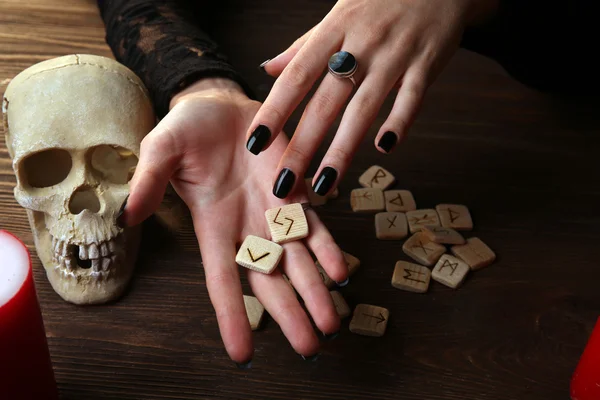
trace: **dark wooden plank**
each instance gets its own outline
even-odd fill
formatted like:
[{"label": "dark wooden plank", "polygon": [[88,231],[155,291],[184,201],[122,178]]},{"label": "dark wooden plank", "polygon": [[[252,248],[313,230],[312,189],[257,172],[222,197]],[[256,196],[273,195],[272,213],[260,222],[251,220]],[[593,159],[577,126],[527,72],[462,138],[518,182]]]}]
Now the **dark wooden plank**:
[{"label": "dark wooden plank", "polygon": [[[345,320],[340,337],[323,345],[323,354],[317,363],[305,363],[295,354],[271,318],[255,336],[256,354],[252,370],[238,371],[224,351],[206,290],[199,251],[188,215],[181,207],[174,217],[166,210],[178,202],[172,198],[159,215],[145,223],[143,246],[135,277],[126,296],[112,305],[84,308],[65,303],[53,292],[35,256],[35,277],[62,399],[186,399],[209,398],[237,399],[294,398],[329,399],[515,399],[550,400],[567,398],[569,380],[600,309],[599,281],[600,231],[597,149],[598,104],[551,99],[519,85],[494,63],[468,52],[460,52],[429,92],[422,111],[407,141],[390,157],[375,152],[371,140],[392,104],[389,98],[341,186],[341,196],[318,211],[342,247],[359,257],[364,265],[342,291],[351,305],[363,302],[389,307],[391,315],[386,336],[377,339],[351,335]],[[399,244],[375,240],[372,216],[354,215],[350,210],[348,195],[363,170],[376,162],[396,173],[400,187],[412,190],[421,208],[444,202],[458,202],[470,206],[476,226],[475,232],[499,254],[497,263],[469,277],[463,288],[454,291],[433,283],[429,293],[417,295],[396,290],[389,285],[395,261],[404,258]],[[104,30],[93,1],[6,0],[0,3],[0,94],[5,89],[9,79],[28,66],[43,59],[78,52],[111,56],[104,42]],[[217,15],[215,33],[237,66],[263,99],[274,80],[261,74],[256,65],[278,53],[325,14],[332,3],[314,0],[286,2],[285,11],[278,2],[258,0],[251,3],[229,0],[227,15]],[[13,198],[14,177],[2,138],[0,142],[0,227],[18,235],[35,255],[26,215]],[[290,135],[301,114],[297,111],[285,128]],[[325,150],[324,145],[312,166],[313,172]]]}]

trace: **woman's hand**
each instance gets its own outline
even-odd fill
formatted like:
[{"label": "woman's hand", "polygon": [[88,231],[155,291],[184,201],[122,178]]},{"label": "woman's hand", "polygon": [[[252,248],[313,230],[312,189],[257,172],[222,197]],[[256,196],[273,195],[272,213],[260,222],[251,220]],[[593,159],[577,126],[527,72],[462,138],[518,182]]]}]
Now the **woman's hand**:
[{"label": "woman's hand", "polygon": [[[138,224],[154,212],[160,204],[169,181],[190,209],[202,256],[209,294],[217,316],[222,337],[230,357],[237,363],[245,363],[252,359],[253,351],[251,330],[245,311],[238,268],[235,262],[236,246],[249,234],[270,238],[264,210],[292,202],[307,202],[305,188],[299,187],[292,194],[289,202],[284,202],[270,195],[270,184],[274,170],[287,145],[287,137],[281,134],[259,160],[243,148],[246,129],[259,108],[261,103],[249,100],[234,82],[222,79],[207,79],[197,83],[176,96],[171,103],[171,111],[142,142],[140,159],[131,184],[131,192],[121,221],[125,225]],[[280,326],[296,352],[304,356],[312,356],[318,352],[319,341],[294,292],[282,277],[282,271],[290,278],[319,329],[326,334],[338,332],[340,322],[328,290],[324,285],[307,248],[311,249],[332,279],[342,282],[347,279],[347,267],[340,249],[314,211],[306,210],[310,234],[305,240],[284,244],[284,254],[279,268],[269,275],[247,270],[247,276],[254,294]]]},{"label": "woman's hand", "polygon": [[[276,138],[288,118],[328,66],[328,60],[335,53],[342,50],[351,53],[356,58],[358,65],[354,78],[357,84],[356,91],[345,111],[336,135],[319,168],[317,176],[313,182],[315,191],[323,196],[336,187],[368,129],[375,119],[387,95],[394,89],[399,89],[392,111],[380,129],[375,139],[376,149],[388,154],[406,133],[416,114],[426,89],[458,47],[465,25],[479,21],[491,14],[499,0],[340,0],[325,18],[279,56],[261,65],[269,75],[279,76],[269,95],[254,118],[247,133],[249,151],[256,154],[268,147]],[[290,176],[303,176],[314,154],[329,128],[353,91],[352,81],[327,74],[307,106],[295,133],[278,166],[278,171],[287,171],[281,179],[293,180]],[[278,189],[278,179],[273,190],[276,197],[285,198],[291,191]]]}]

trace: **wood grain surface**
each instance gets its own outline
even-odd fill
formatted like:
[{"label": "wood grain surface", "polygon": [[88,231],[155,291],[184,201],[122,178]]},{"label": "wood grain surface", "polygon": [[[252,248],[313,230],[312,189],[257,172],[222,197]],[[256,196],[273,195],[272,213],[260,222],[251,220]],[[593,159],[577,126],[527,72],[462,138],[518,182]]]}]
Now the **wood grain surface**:
[{"label": "wood grain surface", "polygon": [[[206,289],[199,251],[187,212],[175,197],[169,197],[160,213],[144,223],[143,248],[129,293],[115,304],[80,308],[64,302],[51,289],[38,259],[34,257],[36,283],[62,399],[296,399],[567,400],[569,380],[600,311],[600,187],[598,102],[551,98],[517,84],[494,62],[461,50],[429,92],[421,113],[407,140],[390,157],[379,154],[371,143],[393,102],[389,98],[341,185],[339,197],[318,210],[342,248],[361,259],[362,264],[347,287],[339,289],[351,307],[361,303],[386,307],[391,313],[385,336],[377,339],[350,334],[346,318],[339,338],[323,344],[320,360],[306,363],[292,350],[277,325],[267,316],[263,329],[254,333],[256,354],[251,370],[238,370],[225,353]],[[406,258],[399,243],[376,240],[372,215],[352,213],[348,197],[362,171],[375,163],[393,172],[398,181],[396,188],[412,190],[419,208],[431,208],[440,203],[467,204],[476,228],[469,236],[479,236],[499,257],[493,265],[470,275],[461,289],[453,290],[433,282],[427,294],[407,293],[390,286],[395,263]],[[93,0],[3,0],[0,4],[0,93],[4,92],[8,81],[23,69],[41,60],[72,53],[87,53],[112,56],[104,41],[104,28]],[[304,0],[244,2],[231,0],[223,2],[229,11],[214,15],[216,37],[263,100],[274,81],[256,68],[263,60],[273,57],[326,14],[332,2]],[[0,148],[0,227],[18,235],[35,255],[26,215],[13,198],[14,177],[3,139]],[[310,172],[316,167],[336,129],[332,129]],[[285,129],[291,134],[301,113],[296,112]],[[245,294],[251,294],[244,279]]]}]

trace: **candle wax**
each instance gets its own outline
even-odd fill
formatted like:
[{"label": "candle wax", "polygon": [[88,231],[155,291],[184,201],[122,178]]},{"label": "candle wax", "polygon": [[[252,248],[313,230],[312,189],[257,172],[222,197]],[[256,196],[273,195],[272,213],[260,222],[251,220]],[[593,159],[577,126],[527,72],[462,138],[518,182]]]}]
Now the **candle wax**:
[{"label": "candle wax", "polygon": [[8,400],[58,400],[58,393],[55,381],[41,313],[36,295],[28,249],[15,237],[0,229],[0,398]]},{"label": "candle wax", "polygon": [[571,380],[571,391],[570,395],[572,400],[600,400],[600,318],[598,318],[595,327],[579,361]]}]

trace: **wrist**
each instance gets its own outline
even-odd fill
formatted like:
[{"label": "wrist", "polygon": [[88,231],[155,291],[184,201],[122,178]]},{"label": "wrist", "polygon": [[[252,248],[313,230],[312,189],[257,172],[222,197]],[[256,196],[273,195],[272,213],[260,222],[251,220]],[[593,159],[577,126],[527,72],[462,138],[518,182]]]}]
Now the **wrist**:
[{"label": "wrist", "polygon": [[182,99],[186,96],[193,93],[210,92],[214,92],[225,93],[230,95],[247,97],[244,91],[240,85],[231,79],[218,77],[213,77],[209,78],[203,78],[186,87],[186,88],[179,92],[171,99],[169,109],[171,109]]}]

